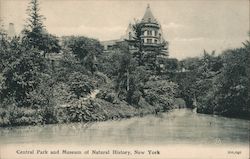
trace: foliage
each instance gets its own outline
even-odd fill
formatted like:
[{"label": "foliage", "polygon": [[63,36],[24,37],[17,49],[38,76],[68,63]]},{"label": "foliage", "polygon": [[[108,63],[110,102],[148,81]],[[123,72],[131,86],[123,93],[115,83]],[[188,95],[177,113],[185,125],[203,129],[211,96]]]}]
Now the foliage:
[{"label": "foliage", "polygon": [[[141,108],[140,102],[143,98],[143,96],[145,89],[145,85],[148,81],[155,82],[149,78],[155,74],[153,70],[149,67],[150,63],[152,65],[156,64],[154,60],[145,62],[145,66],[139,65],[137,57],[133,56],[133,55],[129,50],[127,44],[123,43],[123,44],[118,45],[117,50],[107,53],[101,55],[100,57],[102,62],[99,66],[100,68],[108,73],[109,77],[113,79],[115,91],[116,92],[112,91],[112,87],[100,91],[99,96],[100,98],[110,102],[118,101],[116,98],[118,97],[120,101],[125,101],[129,104],[137,108]],[[170,109],[170,105],[173,104],[170,100],[169,102],[171,104],[164,106],[167,109],[161,109],[165,111]],[[156,104],[151,102],[151,104],[155,106]],[[155,55],[152,51],[151,55]],[[151,88],[146,88],[149,90]],[[160,108],[163,104],[159,106]],[[167,94],[167,96],[169,95],[171,94]],[[172,94],[171,97],[172,99]]]},{"label": "foliage", "polygon": [[159,61],[160,64],[164,64],[164,66],[167,72],[168,71],[173,71],[174,72],[178,70],[179,69],[178,60],[175,58],[160,58]]},{"label": "foliage", "polygon": [[119,103],[119,98],[118,100],[117,93],[115,91],[114,84],[112,83],[108,83],[104,85],[100,88],[100,89],[99,93],[96,96],[96,97],[104,100],[111,103],[116,104],[114,103]]},{"label": "foliage", "polygon": [[196,105],[193,105],[195,100],[198,99],[203,100],[203,96],[206,95],[207,91],[208,90],[213,87],[213,85],[214,77],[219,73],[222,66],[221,58],[217,56],[216,58],[214,51],[210,54],[205,51],[202,57],[200,58],[188,58],[182,61],[180,61],[179,65],[180,69],[182,72],[177,73],[175,79],[179,85],[179,96],[183,98],[186,102],[188,107],[193,107]]},{"label": "foliage", "polygon": [[117,71],[119,66],[120,58],[121,60],[121,55],[120,51],[116,50],[116,51],[104,53],[98,56],[98,62],[97,66],[99,71],[104,73],[105,74],[110,78],[112,78],[118,75],[118,71]]},{"label": "foliage", "polygon": [[143,49],[143,44],[141,36],[142,38],[142,25],[139,21],[135,21],[135,23],[132,27],[135,37],[134,35],[133,39],[132,43],[133,43],[135,48],[138,48],[138,51],[134,52],[134,57],[136,57],[138,62],[139,66],[143,65],[143,58],[144,54]]},{"label": "foliage", "polygon": [[65,48],[69,48],[76,57],[85,67],[88,70],[92,73],[93,73],[97,70],[97,66],[96,56],[102,53],[102,48],[100,44],[97,40],[85,37],[79,36],[80,37],[71,36],[69,37],[64,37],[63,44],[63,45]]},{"label": "foliage", "polygon": [[9,125],[7,124],[16,125],[36,124],[41,123],[52,123],[54,119],[53,118],[53,84],[54,83],[51,77],[51,71],[48,63],[44,57],[35,49],[30,49],[21,43],[18,38],[14,38],[9,42],[5,42],[5,46],[1,48],[1,59],[3,63],[2,68],[0,83],[1,85],[0,90],[1,102],[0,100],[1,116],[4,125]]},{"label": "foliage", "polygon": [[249,57],[249,50],[246,46],[245,48],[241,48],[227,51],[222,55],[223,63],[223,67],[220,74],[218,76],[215,81],[216,88],[215,92],[216,100],[216,104],[214,110],[220,114],[224,115],[233,116],[238,116],[240,113],[242,116],[246,116],[250,114],[249,101],[250,103],[249,84],[249,77],[247,74],[247,66],[250,62]]},{"label": "foliage", "polygon": [[43,24],[44,16],[39,14],[40,9],[38,0],[31,0],[29,4],[31,4],[30,5],[27,10],[28,14],[27,23],[28,21],[26,28],[22,31],[23,37],[22,36],[22,41],[24,44],[25,45],[30,48],[35,48],[41,51],[43,51],[44,57],[46,54],[47,53],[54,52],[58,53],[61,49],[60,45],[59,44],[59,40],[55,36],[48,33],[47,32]]},{"label": "foliage", "polygon": [[13,96],[14,96],[17,103],[21,106],[28,106],[31,104],[28,100],[28,96],[30,92],[34,91],[41,83],[44,75],[45,77],[46,75],[46,69],[47,65],[45,59],[38,53],[35,50],[24,50],[26,49],[21,47],[19,49],[18,47],[12,51],[20,54],[18,58],[14,61],[9,60],[10,63],[6,66],[3,72],[3,85],[2,96],[3,98],[7,98]]},{"label": "foliage", "polygon": [[0,40],[0,57],[0,73],[2,73],[5,68],[6,68],[8,64],[13,62],[14,61],[18,58],[19,58],[21,49],[21,45],[19,45],[19,40],[18,38],[14,38],[10,41],[9,41],[5,38],[4,38]]},{"label": "foliage", "polygon": [[[249,41],[245,42],[243,47],[229,50],[225,50],[221,55],[217,56],[216,57],[213,51],[210,55],[204,50],[204,55],[200,58],[192,58],[186,59],[180,62],[179,65],[181,68],[185,68],[184,72],[180,72],[176,75],[175,79],[179,86],[179,91],[178,96],[183,98],[187,103],[188,107],[198,107],[197,111],[202,113],[217,114],[228,116],[237,117],[248,117],[250,113],[249,104],[249,61]],[[196,106],[194,101],[198,101]]]},{"label": "foliage", "polygon": [[83,97],[87,95],[88,94],[90,94],[94,87],[93,82],[93,78],[92,80],[89,76],[79,73],[81,72],[76,72],[72,73],[69,77],[69,80],[68,85],[69,83],[70,91],[71,91],[75,94],[78,99],[81,97]]},{"label": "foliage", "polygon": [[167,80],[153,80],[147,82],[144,89],[144,93],[143,96],[146,100],[148,102],[152,105],[154,105],[158,107],[159,109],[163,109],[163,111],[165,111],[171,109],[173,106],[175,93],[176,93],[177,86],[175,83],[166,81]]},{"label": "foliage", "polygon": [[[1,37],[0,58],[0,94],[1,98],[0,103],[0,126],[6,126],[29,125],[68,122],[91,121],[113,119],[151,113],[161,111],[172,109],[175,86],[173,83],[160,79],[156,80],[152,79],[162,61],[157,59],[160,54],[161,49],[150,50],[148,53],[144,52],[140,39],[141,31],[140,24],[135,28],[137,33],[134,39],[135,45],[139,48],[139,52],[133,54],[130,52],[128,43],[124,42],[118,45],[114,51],[110,53],[103,53],[101,43],[97,40],[80,36],[62,37],[62,46],[59,45],[59,40],[54,36],[47,32],[43,23],[44,17],[40,14],[40,10],[38,0],[31,0],[28,10],[27,26],[22,32],[22,36],[8,40]],[[45,55],[52,52],[61,52],[56,59]],[[152,95],[157,95],[160,99],[155,99],[151,102]],[[156,87],[162,89],[160,94]],[[93,96],[93,92],[98,92],[96,96]],[[138,57],[137,53],[141,53]]]},{"label": "foliage", "polygon": [[55,80],[61,82],[65,82],[69,81],[69,75],[74,72],[79,72],[83,74],[90,75],[89,71],[87,70],[86,69],[75,56],[70,51],[66,50],[64,50],[62,55],[61,59],[57,61],[57,65],[54,70],[54,76]]}]

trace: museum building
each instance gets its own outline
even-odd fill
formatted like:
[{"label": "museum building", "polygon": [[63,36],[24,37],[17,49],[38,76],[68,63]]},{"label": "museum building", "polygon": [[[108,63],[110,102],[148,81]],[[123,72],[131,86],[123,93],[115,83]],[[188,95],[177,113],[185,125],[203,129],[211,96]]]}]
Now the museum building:
[{"label": "museum building", "polygon": [[[148,5],[145,12],[143,17],[140,21],[141,29],[141,33],[140,37],[144,50],[150,50],[150,48],[153,48],[158,47],[164,43],[166,44],[162,51],[167,55],[167,42],[164,40],[163,35],[163,34],[160,23],[157,20],[153,15],[151,10],[150,5]],[[114,50],[119,43],[121,43],[125,41],[133,41],[135,34],[133,29],[133,25],[130,23],[126,31],[125,35],[124,35],[119,39],[115,40],[103,41],[100,43],[103,45],[104,51],[109,51]],[[130,50],[134,50],[137,49],[132,46],[134,45],[130,45]]]}]

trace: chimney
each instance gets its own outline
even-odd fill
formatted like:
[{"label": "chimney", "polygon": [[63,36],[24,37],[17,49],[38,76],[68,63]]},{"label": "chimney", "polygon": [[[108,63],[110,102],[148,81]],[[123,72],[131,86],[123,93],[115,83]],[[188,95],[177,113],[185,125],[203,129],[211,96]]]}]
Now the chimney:
[{"label": "chimney", "polygon": [[8,33],[7,31],[7,33],[9,38],[13,38],[16,34],[15,32],[14,23],[9,23]]}]

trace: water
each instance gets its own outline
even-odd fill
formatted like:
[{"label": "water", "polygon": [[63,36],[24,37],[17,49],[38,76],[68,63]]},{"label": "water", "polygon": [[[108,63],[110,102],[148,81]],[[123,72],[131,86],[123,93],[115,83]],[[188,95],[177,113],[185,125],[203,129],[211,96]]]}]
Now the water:
[{"label": "water", "polygon": [[125,119],[114,121],[97,122],[87,123],[80,123],[60,124],[40,126],[28,126],[8,128],[0,128],[0,140],[2,145],[15,144],[68,144],[91,145],[101,144],[122,145],[170,145],[174,144],[176,145],[180,144],[219,145],[249,145],[249,120],[235,119],[222,117],[203,114],[197,114],[187,109],[177,109],[157,116],[153,115],[149,115],[144,117],[137,117],[129,119]]}]

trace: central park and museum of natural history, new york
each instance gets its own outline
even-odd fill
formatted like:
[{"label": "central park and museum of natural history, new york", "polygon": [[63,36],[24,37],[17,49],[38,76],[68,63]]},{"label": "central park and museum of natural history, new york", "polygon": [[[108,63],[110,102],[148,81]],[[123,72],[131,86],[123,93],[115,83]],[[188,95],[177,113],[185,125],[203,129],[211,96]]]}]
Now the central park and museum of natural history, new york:
[{"label": "central park and museum of natural history, new york", "polygon": [[[226,150],[226,155],[238,154],[241,159],[247,156],[245,149],[249,147],[250,92],[249,85],[250,74],[249,7],[249,1],[207,1],[203,3],[197,0],[188,2],[160,1],[97,1],[55,1],[35,0],[13,1],[0,0],[0,136],[0,157],[7,158],[5,148],[15,145],[44,143],[48,145],[67,144],[71,143],[85,145],[153,145],[170,146],[186,145],[189,150],[196,145],[203,147],[215,146],[222,148],[238,145],[237,151]],[[203,158],[206,154],[199,153]],[[137,155],[129,151],[128,154]],[[215,155],[211,158],[216,158],[216,150]]]}]

